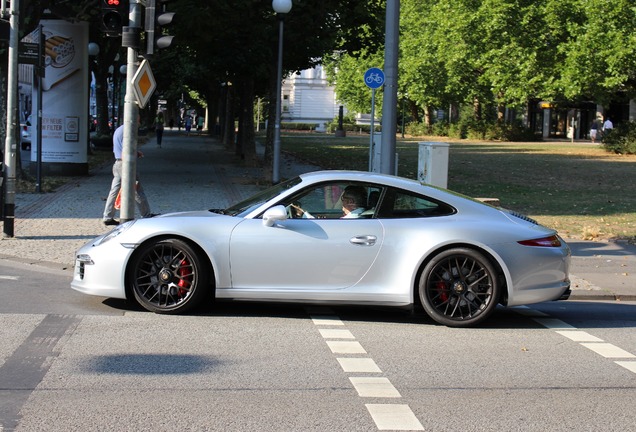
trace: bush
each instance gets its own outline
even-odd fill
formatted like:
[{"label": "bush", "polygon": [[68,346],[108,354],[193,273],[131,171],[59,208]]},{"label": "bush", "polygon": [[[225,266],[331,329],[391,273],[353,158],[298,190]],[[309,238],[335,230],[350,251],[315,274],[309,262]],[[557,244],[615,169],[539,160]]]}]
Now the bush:
[{"label": "bush", "polygon": [[512,124],[502,124],[498,123],[485,125],[484,139],[488,140],[507,141],[537,141],[538,138],[531,129],[524,127],[521,123],[517,122]]},{"label": "bush", "polygon": [[313,131],[318,125],[314,123],[301,123],[285,122],[281,122],[281,128],[284,129],[288,130],[307,131]]},{"label": "bush", "polygon": [[429,135],[429,129],[427,125],[426,125],[422,122],[412,122],[407,125],[406,124],[405,131],[406,133],[412,136],[422,136]]},{"label": "bush", "polygon": [[467,127],[465,124],[457,123],[453,123],[449,125],[448,132],[448,137],[458,139],[465,139],[467,136]]},{"label": "bush", "polygon": [[632,122],[624,123],[619,125],[609,133],[603,135],[602,139],[602,143],[605,149],[608,151],[619,154],[636,154],[636,122]]},{"label": "bush", "polygon": [[435,135],[436,136],[448,136],[449,132],[449,126],[448,122],[444,121],[440,121],[433,123],[433,124],[431,128],[431,134]]}]

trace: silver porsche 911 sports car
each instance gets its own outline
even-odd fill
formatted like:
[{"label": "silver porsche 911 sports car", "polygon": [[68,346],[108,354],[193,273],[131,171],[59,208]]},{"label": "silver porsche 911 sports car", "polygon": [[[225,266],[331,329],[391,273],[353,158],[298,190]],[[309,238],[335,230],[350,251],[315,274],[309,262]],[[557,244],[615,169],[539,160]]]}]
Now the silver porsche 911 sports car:
[{"label": "silver porsche 911 sports car", "polygon": [[77,253],[72,288],[85,293],[105,297],[134,299],[147,310],[159,313],[182,313],[212,298],[333,304],[367,304],[401,306],[421,305],[432,319],[447,326],[464,327],[476,325],[491,315],[497,305],[513,306],[568,298],[570,249],[554,230],[541,226],[529,218],[441,189],[403,178],[366,172],[322,171],[302,175],[268,189],[227,209],[177,213],[127,222],[83,246]]}]

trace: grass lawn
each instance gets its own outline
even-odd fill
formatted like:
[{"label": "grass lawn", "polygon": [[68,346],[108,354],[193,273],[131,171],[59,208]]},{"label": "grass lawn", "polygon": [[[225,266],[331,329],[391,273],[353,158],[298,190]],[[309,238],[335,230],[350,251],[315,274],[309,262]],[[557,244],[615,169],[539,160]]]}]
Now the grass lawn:
[{"label": "grass lawn", "polygon": [[[574,142],[554,141],[534,143],[486,142],[459,141],[436,137],[426,137],[415,139],[398,139],[396,146],[398,157],[398,174],[403,177],[417,178],[418,141],[441,141],[450,143],[448,188],[473,197],[499,198],[503,207],[523,212],[546,226],[556,228],[564,237],[590,240],[599,239],[621,239],[636,240],[636,156],[612,154],[588,142]],[[351,135],[341,139],[328,134],[310,134],[282,133],[282,150],[326,169],[345,169],[368,170],[369,135]]]}]

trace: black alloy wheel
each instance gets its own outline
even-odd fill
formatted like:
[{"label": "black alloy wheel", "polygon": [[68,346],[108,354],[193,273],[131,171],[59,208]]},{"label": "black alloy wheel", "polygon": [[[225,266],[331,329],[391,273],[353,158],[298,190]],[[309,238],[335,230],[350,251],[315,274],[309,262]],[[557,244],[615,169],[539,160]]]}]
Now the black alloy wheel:
[{"label": "black alloy wheel", "polygon": [[199,305],[205,299],[209,277],[209,270],[192,247],[185,242],[177,239],[165,239],[146,243],[135,253],[129,268],[129,282],[136,299],[143,308],[156,313],[173,314],[183,313]]},{"label": "black alloy wheel", "polygon": [[421,302],[426,312],[432,319],[441,324],[452,327],[470,327],[476,325],[489,317],[496,308],[500,294],[500,288],[494,267],[484,255],[472,249],[466,248],[456,248],[444,251],[433,258],[426,266],[420,278],[419,285],[419,294]]}]

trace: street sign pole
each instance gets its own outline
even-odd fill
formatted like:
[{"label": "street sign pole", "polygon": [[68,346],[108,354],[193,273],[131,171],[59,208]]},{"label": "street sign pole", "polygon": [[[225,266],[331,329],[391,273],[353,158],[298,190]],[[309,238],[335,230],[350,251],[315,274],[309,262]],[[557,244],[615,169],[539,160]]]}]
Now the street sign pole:
[{"label": "street sign pole", "polygon": [[[132,79],[136,73],[138,65],[137,54],[136,49],[128,47],[127,55],[126,92],[124,102],[124,123],[123,138],[121,200],[120,221],[123,222],[133,220],[135,213],[135,191],[136,173],[137,147],[139,120],[139,111],[133,86]],[[133,28],[141,28],[141,8],[138,0],[130,2],[129,9],[129,25]]]},{"label": "street sign pole", "polygon": [[373,164],[373,157],[375,149],[374,142],[374,134],[375,124],[374,120],[375,114],[375,95],[376,89],[372,88],[371,110],[370,129],[370,133],[369,156],[369,160],[368,171],[372,172]]},{"label": "street sign pole", "polygon": [[399,45],[400,0],[388,0],[386,4],[385,58],[384,66],[386,73],[386,81],[384,92],[382,115],[382,142],[380,172],[386,174],[396,174],[396,155],[397,111],[398,59]]},{"label": "street sign pole", "polygon": [[370,127],[369,163],[368,171],[373,171],[375,152],[374,131],[375,133],[375,95],[376,89],[383,86],[385,79],[384,72],[378,68],[369,68],[364,75],[364,82],[372,91]]}]

